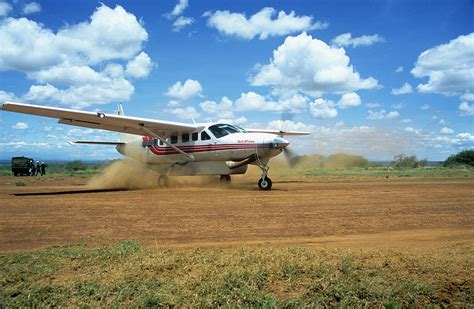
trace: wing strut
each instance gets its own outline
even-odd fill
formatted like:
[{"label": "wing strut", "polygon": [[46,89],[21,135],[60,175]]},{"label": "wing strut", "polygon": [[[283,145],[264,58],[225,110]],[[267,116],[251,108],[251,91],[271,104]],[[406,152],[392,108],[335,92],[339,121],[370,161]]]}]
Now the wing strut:
[{"label": "wing strut", "polygon": [[150,130],[144,126],[145,125],[140,124],[142,130],[150,135],[155,137],[165,144],[170,147],[187,157],[190,161],[194,161],[195,159],[195,157],[191,154],[189,154],[185,152],[177,147],[171,144],[151,130]]}]

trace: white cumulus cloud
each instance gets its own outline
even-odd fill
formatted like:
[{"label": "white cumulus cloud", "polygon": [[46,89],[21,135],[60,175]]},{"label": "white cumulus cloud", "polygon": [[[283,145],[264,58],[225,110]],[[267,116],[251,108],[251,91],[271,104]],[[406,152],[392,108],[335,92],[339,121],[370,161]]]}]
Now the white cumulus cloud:
[{"label": "white cumulus cloud", "polygon": [[368,111],[369,115],[368,114],[367,119],[372,120],[393,119],[399,117],[399,115],[400,115],[398,111],[391,111],[387,113],[385,109],[383,109],[379,111],[374,111],[370,110]]},{"label": "white cumulus cloud", "polygon": [[0,90],[0,102],[11,101],[17,101],[17,97],[13,93]]},{"label": "white cumulus cloud", "polygon": [[405,83],[402,87],[398,88],[392,89],[391,94],[396,95],[400,95],[414,92],[412,87],[409,83],[405,82]]},{"label": "white cumulus cloud", "polygon": [[282,89],[298,90],[317,97],[321,96],[324,93],[343,93],[352,92],[361,89],[370,89],[378,86],[378,82],[373,78],[362,79],[359,74],[349,63],[350,59],[345,53],[344,48],[334,48],[317,39],[313,39],[311,35],[304,33],[297,36],[290,36],[285,39],[284,43],[275,50],[269,64],[259,67],[255,76],[251,77],[251,83],[255,86],[273,86]]},{"label": "white cumulus cloud", "polygon": [[233,110],[233,102],[227,97],[223,97],[219,103],[210,100],[200,103],[200,106],[203,111],[211,115],[216,115],[217,117],[226,118],[232,118],[234,117]]},{"label": "white cumulus cloud", "polygon": [[363,35],[359,37],[352,37],[351,33],[345,33],[336,37],[331,41],[331,45],[340,47],[351,46],[355,48],[355,47],[364,46],[369,46],[374,44],[378,42],[382,42],[384,41],[383,37],[380,36],[376,34],[372,35]]},{"label": "white cumulus cloud", "polygon": [[453,134],[454,132],[454,130],[450,128],[446,127],[444,127],[440,129],[440,133],[443,134]]},{"label": "white cumulus cloud", "polygon": [[460,103],[459,107],[458,107],[461,113],[461,115],[465,116],[474,115],[474,103],[472,104],[467,103],[469,102],[464,101]]},{"label": "white cumulus cloud", "polygon": [[474,93],[467,92],[463,94],[460,97],[461,100],[466,101],[474,101]]},{"label": "white cumulus cloud", "polygon": [[0,23],[0,39],[7,48],[0,49],[0,70],[14,70],[24,72],[36,71],[64,63],[72,63],[78,65],[94,65],[106,61],[117,59],[130,60],[141,50],[143,42],[147,40],[148,34],[133,14],[127,12],[121,6],[117,6],[113,9],[103,5],[92,14],[90,22],[85,22],[63,28],[56,33],[40,24],[25,18],[9,18]]},{"label": "white cumulus cloud", "polygon": [[248,121],[246,117],[242,116],[241,117],[235,118],[229,119],[231,118],[221,118],[216,122],[223,123],[227,123],[235,125],[240,125],[238,126],[246,125]]},{"label": "white cumulus cloud", "polygon": [[172,11],[168,15],[171,17],[175,17],[181,15],[183,12],[188,6],[188,0],[179,0],[179,1],[175,6]]},{"label": "white cumulus cloud", "polygon": [[126,72],[125,70],[126,75],[135,78],[143,78],[147,77],[150,73],[152,68],[152,63],[151,58],[144,52],[142,52],[139,54],[133,59],[128,62],[126,66]]},{"label": "white cumulus cloud", "polygon": [[22,11],[24,15],[32,14],[36,13],[41,12],[41,6],[39,3],[35,2],[32,2],[25,4]]},{"label": "white cumulus cloud", "polygon": [[29,128],[28,124],[27,124],[23,122],[17,122],[16,124],[11,127],[14,129],[23,130]]},{"label": "white cumulus cloud", "polygon": [[428,104],[424,104],[420,106],[420,109],[423,110],[427,110],[431,108],[432,107]]},{"label": "white cumulus cloud", "polygon": [[165,109],[165,112],[169,113],[174,115],[180,119],[187,120],[199,118],[200,114],[193,106],[186,106],[188,107],[183,107],[171,108]]},{"label": "white cumulus cloud", "polygon": [[311,125],[307,125],[301,122],[294,122],[290,120],[275,120],[269,122],[267,128],[269,129],[287,131],[305,131],[310,132],[314,130],[315,126]]},{"label": "white cumulus cloud", "polygon": [[399,66],[395,71],[396,73],[400,73],[404,71],[404,70],[403,66]]},{"label": "white cumulus cloud", "polygon": [[412,133],[418,135],[421,133],[420,130],[415,129],[412,127],[405,127],[404,131],[408,133]]},{"label": "white cumulus cloud", "polygon": [[319,119],[327,119],[336,117],[338,113],[337,114],[337,109],[335,108],[335,104],[334,102],[330,100],[326,100],[322,98],[319,98],[310,103],[310,112],[313,117]]},{"label": "white cumulus cloud", "polygon": [[360,97],[357,93],[353,92],[349,93],[344,94],[338,102],[338,106],[343,109],[351,107],[356,107],[361,105],[361,101]]},{"label": "white cumulus cloud", "polygon": [[235,104],[238,111],[248,111],[252,110],[267,111],[275,111],[279,109],[277,102],[269,101],[263,96],[251,91],[247,93],[241,93],[241,96],[236,100]]},{"label": "white cumulus cloud", "polygon": [[270,99],[257,93],[251,91],[246,93],[241,93],[241,95],[235,102],[235,109],[238,111],[252,111],[250,110],[262,111],[285,112],[298,113],[302,112],[307,106],[308,98],[302,95],[298,94],[294,94],[289,96],[285,96],[281,97],[276,100]]},{"label": "white cumulus cloud", "polygon": [[181,100],[186,100],[194,98],[202,95],[202,87],[198,80],[187,79],[183,84],[179,81],[169,87],[165,95]]},{"label": "white cumulus cloud", "polygon": [[0,2],[0,17],[8,16],[8,15],[12,10],[13,9],[11,5],[9,3],[5,2],[1,1],[3,2]]},{"label": "white cumulus cloud", "polygon": [[0,48],[0,71],[17,71],[26,73],[28,78],[39,84],[32,85],[27,93],[23,95],[23,99],[33,101],[53,101],[79,108],[95,104],[103,104],[115,101],[124,101],[129,100],[134,91],[134,87],[125,77],[125,71],[122,65],[112,62],[116,60],[128,60],[127,76],[139,78],[149,74],[150,64],[150,59],[144,52],[140,52],[149,35],[133,14],[129,13],[119,5],[113,9],[101,4],[92,15],[89,21],[67,26],[55,32],[34,21],[24,18],[8,18],[0,22],[0,41],[10,48]]},{"label": "white cumulus cloud", "polygon": [[288,14],[283,11],[277,13],[275,9],[270,7],[266,7],[248,18],[242,13],[234,13],[227,11],[206,12],[203,16],[208,17],[207,23],[209,27],[215,28],[221,33],[228,36],[235,36],[244,39],[253,39],[258,35],[259,39],[266,39],[271,36],[281,36],[296,32],[300,32],[304,30],[323,29],[327,27],[327,23],[319,21],[313,22],[313,17],[309,16],[297,16],[293,10]]},{"label": "white cumulus cloud", "polygon": [[418,92],[437,93],[447,95],[455,95],[474,88],[474,32],[467,35],[462,35],[452,40],[446,44],[439,45],[427,50],[420,54],[414,68],[410,71],[416,78],[428,78],[428,82],[417,86]]},{"label": "white cumulus cloud", "polygon": [[178,32],[183,28],[190,25],[194,22],[194,19],[190,17],[179,16],[173,23],[173,31]]}]

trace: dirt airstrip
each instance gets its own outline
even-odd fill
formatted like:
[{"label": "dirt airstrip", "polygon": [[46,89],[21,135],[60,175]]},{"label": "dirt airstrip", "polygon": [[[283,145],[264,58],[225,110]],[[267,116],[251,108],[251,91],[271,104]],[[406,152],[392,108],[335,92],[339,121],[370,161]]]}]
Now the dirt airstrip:
[{"label": "dirt airstrip", "polygon": [[[84,242],[96,244],[109,244],[121,239],[135,239],[148,246],[167,247],[231,246],[257,244],[318,246],[363,248],[372,247],[417,247],[452,244],[470,247],[474,238],[474,183],[470,181],[410,181],[379,178],[322,179],[317,177],[274,177],[273,191],[264,192],[257,189],[255,179],[234,177],[232,185],[226,186],[197,183],[179,184],[167,189],[152,188],[136,190],[96,192],[77,192],[86,189],[87,178],[51,177],[42,179],[6,177],[0,177],[0,252],[29,250],[72,242]],[[18,193],[52,193],[59,194],[15,196]]]}]

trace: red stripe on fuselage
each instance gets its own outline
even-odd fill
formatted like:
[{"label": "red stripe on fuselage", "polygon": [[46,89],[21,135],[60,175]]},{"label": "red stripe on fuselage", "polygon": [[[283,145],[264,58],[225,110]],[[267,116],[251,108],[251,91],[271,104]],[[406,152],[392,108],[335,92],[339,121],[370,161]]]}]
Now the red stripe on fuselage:
[{"label": "red stripe on fuselage", "polygon": [[[249,145],[241,144],[230,144],[226,145],[203,145],[195,146],[177,147],[187,153],[210,152],[214,151],[235,150],[244,150],[256,148],[256,147],[261,148],[269,148],[267,144],[247,144]],[[178,154],[180,153],[171,147],[147,146],[155,155],[169,155]]]}]

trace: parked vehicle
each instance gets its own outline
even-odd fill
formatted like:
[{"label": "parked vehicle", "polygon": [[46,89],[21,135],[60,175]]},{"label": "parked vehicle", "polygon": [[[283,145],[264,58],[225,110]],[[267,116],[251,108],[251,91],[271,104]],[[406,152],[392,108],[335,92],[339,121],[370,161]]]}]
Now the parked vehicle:
[{"label": "parked vehicle", "polygon": [[11,165],[14,176],[20,176],[25,175],[30,176],[31,172],[32,164],[34,164],[34,159],[22,156],[20,157],[12,157]]}]

